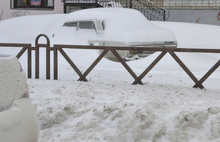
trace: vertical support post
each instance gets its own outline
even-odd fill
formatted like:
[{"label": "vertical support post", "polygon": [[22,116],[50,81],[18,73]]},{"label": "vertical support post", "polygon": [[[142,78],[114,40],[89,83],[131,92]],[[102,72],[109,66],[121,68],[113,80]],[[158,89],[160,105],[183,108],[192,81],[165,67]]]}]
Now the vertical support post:
[{"label": "vertical support post", "polygon": [[28,68],[27,66],[28,70],[28,72],[27,70],[28,74],[28,78],[31,78],[32,74],[31,75],[32,69],[32,59],[31,46],[28,47],[28,53],[27,51],[28,57],[27,61],[28,63]]},{"label": "vertical support post", "polygon": [[47,46],[46,49],[46,79],[50,79],[50,47]]},{"label": "vertical support post", "polygon": [[35,51],[35,79],[39,79],[39,48],[36,44]]},{"label": "vertical support post", "polygon": [[54,80],[57,80],[58,78],[58,61],[57,48],[58,47],[54,46]]}]

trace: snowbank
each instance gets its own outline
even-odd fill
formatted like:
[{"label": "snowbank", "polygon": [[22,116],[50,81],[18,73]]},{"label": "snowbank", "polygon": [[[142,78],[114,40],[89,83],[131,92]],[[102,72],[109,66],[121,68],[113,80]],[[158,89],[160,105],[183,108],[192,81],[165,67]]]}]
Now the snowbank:
[{"label": "snowbank", "polygon": [[47,141],[58,141],[62,142],[71,141],[104,141],[108,142],[123,141],[127,141],[132,142],[137,141],[172,142],[187,142],[215,142],[220,139],[219,129],[220,107],[220,90],[203,90],[186,87],[164,84],[147,83],[144,85],[138,85],[134,86],[125,83],[109,82],[111,83],[93,81],[87,82],[66,81],[66,80],[55,81],[29,80],[29,84],[31,92],[32,101],[36,108],[40,122],[41,130],[40,142]]}]

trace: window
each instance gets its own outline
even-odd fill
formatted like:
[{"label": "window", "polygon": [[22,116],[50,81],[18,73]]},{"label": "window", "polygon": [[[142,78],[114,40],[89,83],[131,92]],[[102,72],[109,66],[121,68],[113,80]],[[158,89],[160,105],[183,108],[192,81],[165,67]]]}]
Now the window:
[{"label": "window", "polygon": [[77,22],[68,22],[63,25],[63,26],[70,27],[77,27],[77,31],[79,29],[92,29],[96,30],[95,25],[93,21],[81,21]]},{"label": "window", "polygon": [[42,9],[46,10],[44,9],[53,10],[54,8],[54,0],[11,0],[11,8],[14,9],[34,9],[32,10],[37,9]]},{"label": "window", "polygon": [[95,31],[95,26],[93,22],[91,21],[83,21],[79,22],[79,29],[94,29]]},{"label": "window", "polygon": [[68,22],[64,24],[64,26],[71,27],[77,27],[77,22]]}]

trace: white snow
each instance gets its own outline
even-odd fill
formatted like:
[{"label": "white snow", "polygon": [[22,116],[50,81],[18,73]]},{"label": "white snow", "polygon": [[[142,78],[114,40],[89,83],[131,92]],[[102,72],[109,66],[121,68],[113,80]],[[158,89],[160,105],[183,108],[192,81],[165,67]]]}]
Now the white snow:
[{"label": "white snow", "polygon": [[24,97],[24,96],[28,97],[28,90],[25,76],[25,72],[23,71],[22,70],[16,57],[1,57],[1,54],[0,56],[0,91],[0,111],[4,110],[5,109],[10,106],[13,101]]},{"label": "white snow", "polygon": [[37,115],[33,106],[29,98],[29,94],[28,89],[26,75],[22,69],[17,58],[13,56],[13,57],[0,54],[0,141],[5,142],[15,142],[19,141],[24,142],[37,142],[39,135],[39,125]]},{"label": "white snow", "polygon": [[37,142],[39,138],[39,129],[37,115],[30,100],[27,98],[23,98],[15,100],[12,103],[12,107],[8,110],[6,110],[0,113],[0,138],[2,142],[15,142],[19,141],[24,142]]},{"label": "white snow", "polygon": [[[218,68],[203,84],[206,89],[197,89],[191,87],[195,84],[168,53],[142,80],[145,85],[130,85],[135,80],[125,70],[120,63],[110,61],[104,58],[87,77],[89,82],[78,82],[79,77],[68,64],[59,53],[59,80],[45,80],[45,51],[41,48],[40,75],[40,80],[28,79],[28,83],[30,92],[30,97],[35,108],[40,122],[40,142],[51,141],[62,142],[89,141],[124,142],[147,142],[151,141],[156,142],[213,142],[220,141],[220,91],[219,87],[220,79],[220,69]],[[152,23],[172,30],[176,35],[179,47],[212,48],[220,48],[219,41],[220,37],[219,33],[220,27],[217,26],[181,23],[153,22]],[[176,53],[180,58],[189,68],[199,80],[219,59],[219,54],[189,53]],[[98,55],[96,50],[65,50],[80,70],[84,72],[92,62]],[[143,70],[159,55],[159,51],[146,58],[127,62],[138,76]],[[0,53],[16,55],[19,49],[15,48],[0,48]],[[26,53],[20,59],[22,67],[26,70]],[[2,21],[0,27],[4,25],[4,21]],[[0,39],[5,38],[1,34]],[[23,37],[21,40],[26,41]]]},{"label": "white snow", "polygon": [[[52,43],[78,44],[89,45],[88,40],[105,41],[118,41],[127,43],[128,42],[151,42],[172,41],[176,41],[175,35],[170,30],[163,28],[157,26],[148,21],[140,12],[135,10],[123,8],[99,8],[98,10],[96,9],[81,10],[68,14],[61,14],[49,16],[48,15],[36,16],[30,16],[26,17],[18,18],[2,21],[2,25],[0,28],[1,31],[0,36],[4,36],[6,38],[0,39],[1,42],[8,42],[12,41],[21,43],[20,42],[24,43],[28,41],[33,43],[36,36],[41,33],[46,34],[50,39]],[[100,20],[104,22],[105,28],[104,33],[96,35],[94,30],[93,36],[91,33],[86,33],[83,31],[68,27],[62,26],[67,22],[85,21],[86,20],[90,21],[95,20]],[[27,17],[30,21],[26,21]],[[15,22],[17,24],[11,24]],[[156,34],[160,32],[160,35]],[[89,34],[90,36],[86,35]]]}]

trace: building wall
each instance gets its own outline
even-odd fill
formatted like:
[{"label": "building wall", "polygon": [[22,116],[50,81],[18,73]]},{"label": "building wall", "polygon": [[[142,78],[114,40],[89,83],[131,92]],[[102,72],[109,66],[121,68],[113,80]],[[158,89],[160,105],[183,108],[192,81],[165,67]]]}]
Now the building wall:
[{"label": "building wall", "polygon": [[[218,8],[218,6],[220,6],[220,0],[151,0],[151,1],[160,6],[164,7],[164,6],[169,10],[170,14],[170,16],[167,21],[188,22],[193,23],[212,24],[216,25],[220,25],[220,8],[219,9],[215,9],[213,8]],[[1,0],[0,3],[0,20],[8,19],[9,18],[27,15],[33,15],[52,14],[56,14],[63,13],[63,3],[59,0],[53,0],[55,1],[55,5],[54,10],[20,10],[10,9],[10,0]],[[200,9],[201,7],[202,6],[207,8],[207,5],[209,5],[210,9]],[[189,8],[193,8],[194,5],[194,10]]]},{"label": "building wall", "polygon": [[170,16],[167,21],[185,22],[194,23],[208,24],[215,25],[220,25],[220,10],[169,10],[170,14]]},{"label": "building wall", "polygon": [[12,0],[0,0],[0,21],[3,20],[10,18],[21,16],[30,15],[34,15],[51,14],[58,14],[63,13],[63,2],[62,4],[61,0],[54,0],[54,10],[35,10],[31,9],[33,10],[27,9],[29,10],[14,9],[10,9],[10,1]]},{"label": "building wall", "polygon": [[165,8],[168,9],[210,9],[208,10],[213,9],[220,9],[220,0],[149,0],[154,3],[155,3],[155,4]]},{"label": "building wall", "polygon": [[220,25],[220,0],[149,0],[152,2],[157,5],[166,9],[170,12],[170,16],[167,21],[187,22],[192,23],[211,24],[216,25]]}]

